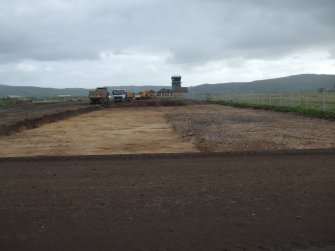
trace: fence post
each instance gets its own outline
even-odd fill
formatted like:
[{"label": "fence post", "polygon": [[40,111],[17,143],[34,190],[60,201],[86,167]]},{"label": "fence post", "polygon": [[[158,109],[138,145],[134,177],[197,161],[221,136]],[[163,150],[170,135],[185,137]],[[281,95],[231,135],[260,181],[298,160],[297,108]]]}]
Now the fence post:
[{"label": "fence post", "polygon": [[305,96],[305,106],[306,110],[308,106],[307,97],[308,96]]},{"label": "fence post", "polygon": [[272,105],[272,98],[270,94],[269,101],[270,105]]},{"label": "fence post", "polygon": [[326,111],[326,102],[325,95],[325,91],[321,92],[324,94],[322,94],[323,98],[323,111]]}]

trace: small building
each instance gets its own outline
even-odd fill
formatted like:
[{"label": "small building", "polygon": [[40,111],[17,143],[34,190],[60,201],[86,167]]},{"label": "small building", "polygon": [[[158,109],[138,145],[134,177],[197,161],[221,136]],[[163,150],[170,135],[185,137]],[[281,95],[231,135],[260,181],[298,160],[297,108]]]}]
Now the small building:
[{"label": "small building", "polygon": [[181,88],[174,89],[173,92],[173,96],[179,98],[185,98],[188,92],[188,88],[186,87],[179,87]]},{"label": "small building", "polygon": [[156,92],[154,90],[150,90],[148,91],[152,97],[156,96]]},{"label": "small building", "polygon": [[170,97],[181,98],[185,98],[188,92],[188,88],[186,87],[181,87],[181,76],[172,76],[171,78],[172,82],[171,85],[171,89],[163,88],[157,92],[157,96],[160,97]]},{"label": "small building", "polygon": [[160,97],[164,97],[173,96],[173,93],[171,89],[163,88],[161,90],[157,91],[157,96]]}]

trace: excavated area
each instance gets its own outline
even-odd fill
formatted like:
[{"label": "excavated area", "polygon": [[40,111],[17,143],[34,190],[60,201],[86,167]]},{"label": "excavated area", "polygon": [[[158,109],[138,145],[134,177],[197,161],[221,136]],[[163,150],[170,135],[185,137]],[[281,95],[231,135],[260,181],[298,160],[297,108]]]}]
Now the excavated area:
[{"label": "excavated area", "polygon": [[[270,250],[329,251],[335,249],[335,202],[334,136],[335,122],[303,117],[292,114],[249,109],[241,109],[216,105],[177,105],[136,103],[124,105],[120,104],[72,117],[67,116],[56,122],[37,123],[34,129],[21,128],[20,132],[0,137],[0,250],[231,250]],[[25,117],[32,118],[32,114],[16,114],[14,107],[1,122],[9,121],[12,115],[18,119]],[[38,117],[46,111],[55,114],[54,107],[44,110],[39,106],[32,106],[31,111]]]},{"label": "excavated area", "polygon": [[62,103],[14,103],[10,105],[4,107],[0,107],[0,136],[6,135],[10,135],[14,133],[28,129],[37,128],[44,124],[51,123],[85,113],[92,111],[101,109],[101,106],[93,106],[89,105],[85,102],[66,102]]},{"label": "excavated area", "polygon": [[177,103],[168,104],[153,102],[141,102],[132,104],[118,104],[105,108],[98,108],[99,110],[64,119],[53,123],[39,124],[40,127],[23,131],[7,136],[0,137],[0,157],[31,156],[98,155],[153,153],[213,152],[248,151],[310,149],[335,149],[335,125],[334,121],[298,116],[294,114],[250,109],[243,109],[218,105],[208,105]]},{"label": "excavated area", "polygon": [[274,150],[313,149],[335,149],[335,121],[329,120],[302,116],[292,113],[268,111],[249,108],[237,108],[228,106],[214,105],[196,105],[185,108],[183,107],[177,107],[172,111],[165,115],[170,125],[172,125],[176,132],[184,138],[196,143],[200,151],[207,152],[251,151]]},{"label": "excavated area", "polygon": [[198,151],[195,145],[185,140],[181,139],[166,122],[163,115],[172,109],[171,107],[137,107],[119,108],[112,107],[97,111],[88,113],[73,117],[53,123],[43,125],[38,128],[27,130],[8,136],[0,137],[0,156],[6,157],[23,156],[83,155],[137,153],[157,153],[194,152]]}]

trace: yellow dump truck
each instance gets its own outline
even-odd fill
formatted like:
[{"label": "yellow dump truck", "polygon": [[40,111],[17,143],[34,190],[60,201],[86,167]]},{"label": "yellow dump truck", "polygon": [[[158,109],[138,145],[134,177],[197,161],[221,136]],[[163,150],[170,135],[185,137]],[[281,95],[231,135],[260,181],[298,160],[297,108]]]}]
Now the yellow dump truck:
[{"label": "yellow dump truck", "polygon": [[89,95],[90,103],[93,104],[108,104],[109,102],[109,93],[107,87],[99,87],[95,89],[97,90],[91,91],[89,91]]},{"label": "yellow dump truck", "polygon": [[130,102],[134,101],[135,97],[135,93],[133,92],[126,92],[126,102]]}]

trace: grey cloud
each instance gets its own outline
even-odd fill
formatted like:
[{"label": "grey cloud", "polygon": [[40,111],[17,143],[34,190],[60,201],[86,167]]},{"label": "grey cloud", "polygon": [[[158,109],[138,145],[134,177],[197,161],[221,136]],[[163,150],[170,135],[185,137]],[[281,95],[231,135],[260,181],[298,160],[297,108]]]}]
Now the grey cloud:
[{"label": "grey cloud", "polygon": [[292,52],[306,48],[315,47],[323,47],[328,48],[335,39],[335,2],[331,0],[316,1],[312,0],[284,0],[280,1],[272,0],[258,0],[253,1],[241,0],[234,1],[212,0],[208,1],[192,0],[151,1],[147,0],[110,1],[106,0],[86,1],[67,1],[63,0],[51,1],[24,1],[17,0],[0,2],[0,60],[4,63],[27,59],[45,61],[70,60],[80,60],[84,59],[95,60],[99,59],[99,53],[103,51],[111,51],[115,54],[127,52],[134,49],[151,53],[169,52],[171,56],[167,59],[167,63],[174,64],[201,64],[214,60],[223,60],[236,57],[255,58],[268,58],[279,57]]}]

